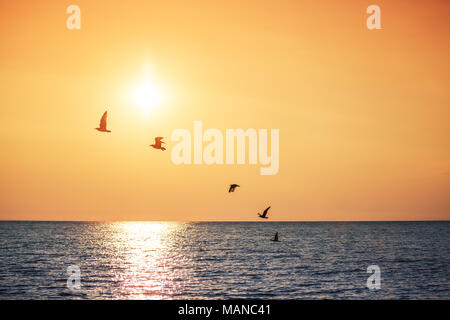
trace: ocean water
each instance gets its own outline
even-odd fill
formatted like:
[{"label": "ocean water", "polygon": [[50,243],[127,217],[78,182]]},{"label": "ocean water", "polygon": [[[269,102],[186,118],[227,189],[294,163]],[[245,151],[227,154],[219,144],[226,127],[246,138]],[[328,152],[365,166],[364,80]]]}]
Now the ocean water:
[{"label": "ocean water", "polygon": [[[245,298],[268,299],[450,299],[450,222],[265,222],[216,222],[194,223],[150,222],[88,223],[80,222],[0,222],[0,299],[230,299]],[[367,268],[370,264],[380,267],[380,290],[367,289]],[[70,274],[66,271],[69,266],[79,266],[81,289],[69,290],[67,284]],[[278,230],[280,242],[269,241]]]}]

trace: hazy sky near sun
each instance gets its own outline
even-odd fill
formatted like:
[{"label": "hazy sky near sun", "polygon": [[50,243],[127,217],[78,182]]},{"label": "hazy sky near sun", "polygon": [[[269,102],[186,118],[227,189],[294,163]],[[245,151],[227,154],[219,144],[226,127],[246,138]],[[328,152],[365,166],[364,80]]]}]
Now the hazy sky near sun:
[{"label": "hazy sky near sun", "polygon": [[[0,0],[0,219],[65,220],[256,220],[256,213],[271,204],[270,218],[274,220],[407,220],[450,219],[450,90],[450,1],[347,1],[324,0],[296,1],[127,1],[76,0],[70,1]],[[259,165],[174,165],[171,160],[171,132],[179,127],[193,131],[193,120],[202,120],[204,128],[280,129],[280,165],[278,175],[260,176]],[[134,92],[148,79],[152,82],[165,97],[151,110],[142,110],[132,98]],[[366,25],[366,7],[372,4],[380,5],[382,30],[367,30]],[[81,30],[68,30],[66,9],[71,3],[81,7]],[[104,110],[108,110],[110,134],[94,131]],[[166,137],[168,150],[164,152],[149,147],[156,135]],[[242,186],[233,194],[226,193],[231,182]]]}]

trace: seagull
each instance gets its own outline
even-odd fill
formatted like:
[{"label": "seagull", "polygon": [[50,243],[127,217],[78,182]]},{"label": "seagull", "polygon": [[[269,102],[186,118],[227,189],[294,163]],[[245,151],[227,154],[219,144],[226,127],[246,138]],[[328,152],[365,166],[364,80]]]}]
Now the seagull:
[{"label": "seagull", "polygon": [[163,147],[162,148],[162,143],[166,143],[162,141],[160,141],[164,138],[162,137],[156,137],[155,139],[155,143],[151,145],[149,145],[156,149],[159,149],[163,151],[167,149]]},{"label": "seagull", "polygon": [[268,211],[271,207],[270,206],[264,210],[263,214],[258,213],[258,215],[259,217],[264,219],[268,219],[267,214]]},{"label": "seagull", "polygon": [[235,184],[231,184],[228,192],[231,193],[229,192],[234,192],[236,187],[241,187],[239,185]]},{"label": "seagull", "polygon": [[94,128],[97,130],[101,132],[112,132],[109,130],[107,130],[107,111],[105,111],[100,121],[99,128]]},{"label": "seagull", "polygon": [[279,242],[278,237],[278,233],[277,231],[274,237],[275,238],[270,239],[272,240],[270,241]]}]

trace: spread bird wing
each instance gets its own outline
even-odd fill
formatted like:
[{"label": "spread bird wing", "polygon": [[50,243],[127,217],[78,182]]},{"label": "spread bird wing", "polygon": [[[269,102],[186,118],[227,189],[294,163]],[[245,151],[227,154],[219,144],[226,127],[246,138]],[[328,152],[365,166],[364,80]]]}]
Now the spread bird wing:
[{"label": "spread bird wing", "polygon": [[268,212],[268,211],[271,207],[270,206],[264,210],[263,215],[266,216]]},{"label": "spread bird wing", "polygon": [[160,143],[163,141],[160,141],[164,138],[162,137],[156,137],[155,139],[156,143]]},{"label": "spread bird wing", "polygon": [[105,129],[106,129],[107,125],[107,111],[105,111],[100,121],[100,128]]}]

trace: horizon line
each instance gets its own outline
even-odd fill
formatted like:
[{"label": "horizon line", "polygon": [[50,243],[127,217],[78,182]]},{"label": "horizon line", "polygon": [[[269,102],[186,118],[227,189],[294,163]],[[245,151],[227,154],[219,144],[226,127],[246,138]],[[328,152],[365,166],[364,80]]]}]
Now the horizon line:
[{"label": "horizon line", "polygon": [[15,219],[0,219],[0,222],[74,222],[85,223],[89,222],[92,223],[108,223],[131,222],[163,222],[186,223],[203,223],[218,222],[222,223],[227,222],[231,223],[240,222],[259,222],[263,223],[278,222],[450,222],[450,219],[441,219],[419,220],[272,220],[268,221],[250,220],[37,220],[25,219],[21,220]]}]

